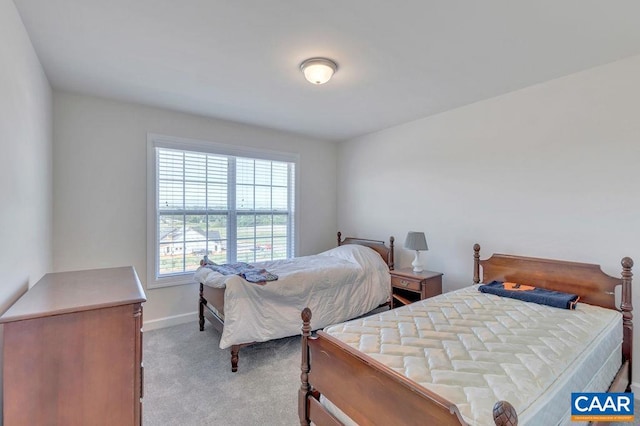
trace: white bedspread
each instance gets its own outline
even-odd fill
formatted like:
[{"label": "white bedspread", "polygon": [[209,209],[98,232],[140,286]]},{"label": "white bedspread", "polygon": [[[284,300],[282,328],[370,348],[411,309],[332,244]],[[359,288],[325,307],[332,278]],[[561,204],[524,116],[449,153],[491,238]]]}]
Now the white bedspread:
[{"label": "white bedspread", "polygon": [[223,349],[235,344],[266,341],[299,334],[301,326],[300,312],[308,306],[313,313],[311,325],[315,329],[357,317],[388,301],[390,296],[390,275],[386,264],[378,253],[367,247],[350,244],[338,247],[319,254],[291,259],[255,263],[255,265],[278,275],[279,279],[263,285],[248,282],[236,275],[224,276],[207,268],[199,268],[194,277],[196,281],[212,287],[226,287],[224,298],[224,328],[219,346]]},{"label": "white bedspread", "polygon": [[[515,407],[522,425],[555,425],[564,423],[569,415],[571,392],[604,392],[620,366],[620,347],[622,339],[621,314],[616,311],[580,303],[575,310],[565,310],[478,292],[475,285],[386,312],[328,327],[325,331],[456,404],[466,422],[472,425],[493,425],[492,406],[499,400],[507,400]],[[592,379],[602,374],[607,377],[594,383]]]}]

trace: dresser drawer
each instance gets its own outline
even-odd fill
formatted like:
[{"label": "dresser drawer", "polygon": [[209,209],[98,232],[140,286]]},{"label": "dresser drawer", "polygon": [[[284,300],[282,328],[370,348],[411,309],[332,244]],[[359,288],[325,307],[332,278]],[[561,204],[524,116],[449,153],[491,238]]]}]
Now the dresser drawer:
[{"label": "dresser drawer", "polygon": [[421,284],[419,280],[412,280],[402,277],[392,276],[391,279],[392,285],[393,287],[416,291],[421,291]]}]

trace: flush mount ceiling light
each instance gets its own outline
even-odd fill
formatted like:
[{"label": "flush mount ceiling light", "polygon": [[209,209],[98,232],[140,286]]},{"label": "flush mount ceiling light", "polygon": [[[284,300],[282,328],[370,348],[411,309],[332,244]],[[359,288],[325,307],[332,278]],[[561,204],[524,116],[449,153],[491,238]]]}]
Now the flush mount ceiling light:
[{"label": "flush mount ceiling light", "polygon": [[318,85],[323,84],[329,81],[337,69],[337,64],[332,60],[324,58],[311,58],[302,62],[300,66],[301,71],[304,73],[305,77],[310,83]]}]

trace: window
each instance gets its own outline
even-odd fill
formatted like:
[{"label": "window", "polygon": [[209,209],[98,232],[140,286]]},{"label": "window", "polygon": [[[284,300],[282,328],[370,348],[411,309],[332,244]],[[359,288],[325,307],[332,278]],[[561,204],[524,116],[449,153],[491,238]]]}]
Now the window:
[{"label": "window", "polygon": [[295,228],[295,174],[297,155],[251,150],[231,146],[179,139],[149,134],[149,231],[149,288],[193,282],[192,274],[205,254],[216,263],[249,262],[290,258],[294,256]]}]

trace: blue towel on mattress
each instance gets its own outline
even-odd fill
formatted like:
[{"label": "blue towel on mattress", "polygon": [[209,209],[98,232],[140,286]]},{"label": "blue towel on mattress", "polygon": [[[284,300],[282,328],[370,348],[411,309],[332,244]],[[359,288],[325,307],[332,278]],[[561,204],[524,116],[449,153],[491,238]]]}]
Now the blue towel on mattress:
[{"label": "blue towel on mattress", "polygon": [[492,281],[491,283],[479,286],[479,292],[488,293],[504,297],[512,298],[524,301],[547,305],[559,308],[568,309],[574,309],[579,299],[578,295],[538,288],[534,288],[530,290],[509,290],[505,289],[504,282],[498,281]]}]

